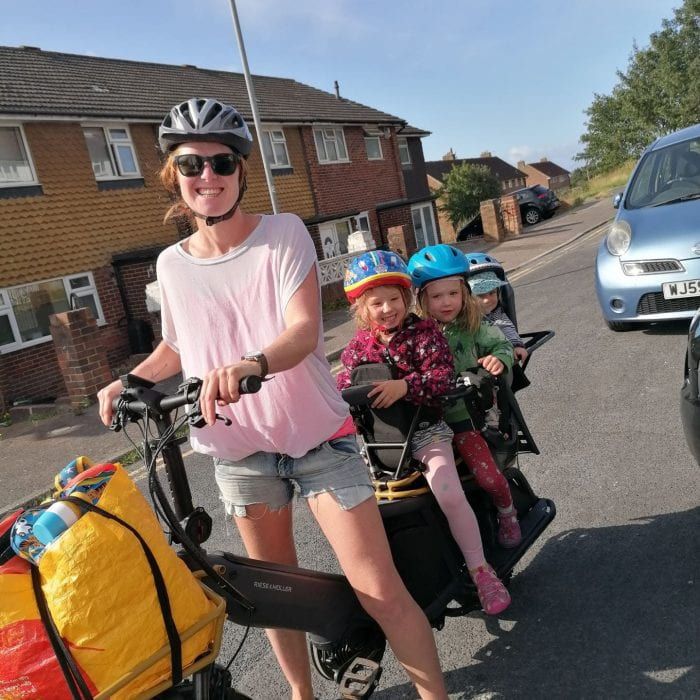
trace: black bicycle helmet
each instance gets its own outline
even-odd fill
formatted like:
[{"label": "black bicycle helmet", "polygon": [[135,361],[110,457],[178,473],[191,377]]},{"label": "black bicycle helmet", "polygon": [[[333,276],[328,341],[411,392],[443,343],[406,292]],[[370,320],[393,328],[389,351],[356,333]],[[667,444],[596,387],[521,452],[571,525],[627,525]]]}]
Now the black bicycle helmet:
[{"label": "black bicycle helmet", "polygon": [[196,141],[215,142],[225,144],[246,159],[251,152],[253,140],[245,121],[235,108],[212,98],[192,98],[173,107],[162,123],[159,129],[159,146],[165,154],[182,143]]}]

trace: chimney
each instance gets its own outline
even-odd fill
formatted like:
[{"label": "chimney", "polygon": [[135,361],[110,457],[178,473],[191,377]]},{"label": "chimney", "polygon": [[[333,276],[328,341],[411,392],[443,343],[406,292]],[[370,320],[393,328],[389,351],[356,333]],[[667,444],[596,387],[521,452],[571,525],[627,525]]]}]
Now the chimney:
[{"label": "chimney", "polygon": [[451,147],[450,149],[447,153],[442,156],[442,160],[445,161],[455,161],[456,159],[456,155]]},{"label": "chimney", "polygon": [[481,158],[489,158],[493,157],[491,152],[489,151],[483,151],[480,155]]},{"label": "chimney", "polygon": [[339,84],[337,80],[335,80],[334,83],[335,94],[337,99],[340,99],[339,86]]},{"label": "chimney", "polygon": [[521,170],[525,170],[524,169],[526,166],[526,162],[525,164],[524,160],[519,160],[516,167]]},{"label": "chimney", "polygon": [[544,156],[540,158],[540,162],[548,162],[548,158],[545,156]]}]

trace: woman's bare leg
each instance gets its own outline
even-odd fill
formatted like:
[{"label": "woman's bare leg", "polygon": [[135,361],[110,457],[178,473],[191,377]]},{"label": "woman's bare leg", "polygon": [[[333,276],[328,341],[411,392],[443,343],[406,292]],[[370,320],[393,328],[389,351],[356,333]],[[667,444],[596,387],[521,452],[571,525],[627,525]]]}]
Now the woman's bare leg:
[{"label": "woman's bare leg", "polygon": [[327,539],[333,548],[341,566],[364,608],[381,626],[394,653],[416,686],[421,698],[434,700],[447,698],[432,631],[422,611],[409,594],[395,569],[377,505],[373,497],[345,512],[328,492],[309,499],[310,507]]},{"label": "woman's bare leg", "polygon": [[[271,512],[266,504],[257,504],[247,507],[248,517],[234,517],[249,557],[294,566],[298,565],[292,529],[292,505]],[[267,634],[279,664],[292,690],[291,700],[313,700],[313,693],[309,660],[305,636],[303,632],[277,629],[267,629]]]}]

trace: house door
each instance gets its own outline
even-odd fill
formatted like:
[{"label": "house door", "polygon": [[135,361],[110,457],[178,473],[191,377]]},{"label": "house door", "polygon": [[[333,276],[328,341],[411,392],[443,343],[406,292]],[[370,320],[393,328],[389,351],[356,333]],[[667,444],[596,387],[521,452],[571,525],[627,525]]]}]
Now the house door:
[{"label": "house door", "polygon": [[426,204],[412,208],[412,215],[416,244],[419,249],[431,245],[436,245],[438,242],[433,214],[432,204]]},{"label": "house door", "polygon": [[334,224],[323,224],[319,225],[319,232],[324,258],[332,258],[340,255],[340,245]]}]

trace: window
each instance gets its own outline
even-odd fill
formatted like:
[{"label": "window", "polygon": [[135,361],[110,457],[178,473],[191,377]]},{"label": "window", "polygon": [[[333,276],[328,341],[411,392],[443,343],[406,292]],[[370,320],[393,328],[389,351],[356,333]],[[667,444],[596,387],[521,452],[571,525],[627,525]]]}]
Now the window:
[{"label": "window", "polygon": [[416,244],[419,249],[431,245],[435,245],[439,243],[436,232],[432,204],[422,204],[412,207],[411,211],[414,229]]},{"label": "window", "polygon": [[318,128],[314,129],[314,136],[318,157],[320,163],[347,162],[349,161],[343,132],[343,128],[334,128]]},{"label": "window", "polygon": [[410,151],[409,150],[407,140],[405,137],[398,137],[399,158],[401,165],[410,165],[411,163]]},{"label": "window", "polygon": [[368,160],[382,160],[383,156],[380,138],[378,135],[371,134],[365,136],[364,141]]},{"label": "window", "polygon": [[12,187],[37,184],[37,180],[21,126],[0,126],[0,187]]},{"label": "window", "polygon": [[92,274],[88,272],[62,278],[52,279],[0,290],[0,352],[36,344],[50,338],[49,317],[53,314],[77,308],[88,307],[99,324],[106,323],[103,314]]},{"label": "window", "polygon": [[324,258],[330,258],[340,256],[348,253],[348,239],[349,235],[359,230],[371,232],[369,212],[365,211],[360,213],[355,216],[324,223],[319,225],[319,232]]},{"label": "window", "polygon": [[134,149],[127,127],[85,126],[83,130],[94,173],[97,180],[103,180],[140,177],[140,173],[137,163]]},{"label": "window", "polygon": [[287,149],[285,136],[282,129],[264,129],[262,132],[262,142],[266,160],[271,168],[282,168],[289,167],[290,163]]}]

